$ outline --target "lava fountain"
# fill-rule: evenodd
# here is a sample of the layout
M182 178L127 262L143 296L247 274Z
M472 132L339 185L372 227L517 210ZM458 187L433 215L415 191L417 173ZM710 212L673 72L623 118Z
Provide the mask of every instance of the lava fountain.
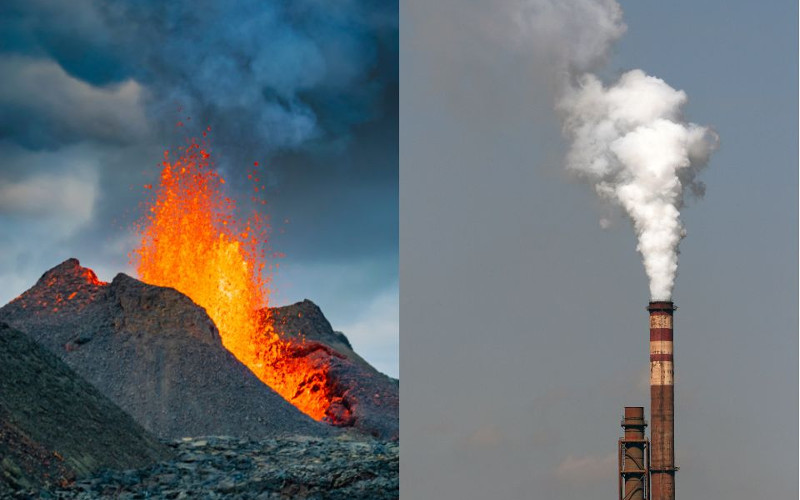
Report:
M132 256L139 278L149 284L175 288L204 308L219 330L223 345L261 380L302 411L316 420L333 420L326 413L334 396L330 394L326 366L296 355L302 345L297 341L281 337L263 315L268 313L268 280L264 278L267 224L256 211L243 222L237 216L236 200L223 195L225 180L214 170L205 143L193 139L187 147L179 148L177 158L171 159L169 151L165 151L159 186L144 186L155 191L147 205L147 212L136 228L141 239Z

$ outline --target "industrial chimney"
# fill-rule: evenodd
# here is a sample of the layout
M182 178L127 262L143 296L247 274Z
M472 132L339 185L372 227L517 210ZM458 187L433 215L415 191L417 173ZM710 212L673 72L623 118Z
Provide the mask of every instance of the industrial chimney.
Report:
M643 407L625 407L623 419L621 423L624 433L618 444L619 500L649 500L649 443L645 435L646 422Z
M650 314L650 355L651 425L650 454L651 492L652 500L675 500L675 474L676 470L674 458L674 379L673 356L673 313L676 308L671 301L657 301L649 303L648 310Z

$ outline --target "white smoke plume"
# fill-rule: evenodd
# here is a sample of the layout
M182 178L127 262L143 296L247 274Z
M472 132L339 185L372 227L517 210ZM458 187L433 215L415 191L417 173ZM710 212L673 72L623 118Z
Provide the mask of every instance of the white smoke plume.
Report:
M564 129L572 141L567 158L567 167L592 183L600 196L622 206L630 217L638 238L637 250L641 253L649 280L652 300L671 300L678 264L678 245L685 232L679 217L686 188L699 195L703 193L703 185L695 180L697 172L706 165L718 142L717 135L709 128L686 122L682 117L682 109L687 101L686 93L671 87L662 80L648 75L637 69L623 74L617 83L605 88L595 75L586 74L579 78L577 85L567 87L558 107L564 112Z
M711 129L687 122L682 112L688 98L683 91L675 90L662 80L637 69L624 73L616 83L605 86L598 77L590 73L604 65L612 46L626 31L621 7L616 0L505 0L510 8L512 23L503 23L513 27L515 45L532 53L554 79L559 94L557 107L563 118L564 132L571 142L566 162L568 169L593 185L599 196L622 207L632 220L649 280L651 300L670 300L677 272L679 243L685 233L680 217L686 189L699 196L703 194L704 186L695 180L697 172L705 166L718 143L718 137Z

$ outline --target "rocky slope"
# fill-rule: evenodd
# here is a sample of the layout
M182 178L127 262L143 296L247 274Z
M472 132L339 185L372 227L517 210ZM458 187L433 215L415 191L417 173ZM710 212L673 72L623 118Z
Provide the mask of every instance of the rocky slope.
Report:
M257 438L287 434L330 435L332 428L309 418L260 381L222 346L217 329L204 310L182 294L172 289L148 285L123 274L118 274L111 283L101 283L90 269L81 267L77 259L70 259L45 273L33 287L0 309L0 319L25 332L60 358L147 429L162 438L178 438L186 436L217 435Z
M314 362L327 370L329 389L336 399L329 411L340 425L354 428L378 438L398 440L399 434L399 381L379 372L354 352L346 336L334 330L319 308L311 301L306 300L292 305L271 309L270 318L275 328L286 337L304 341L302 350L298 350L298 355L314 358Z
M216 327L202 308L174 289L151 286L119 273L111 283L101 283L90 269L81 267L77 259L70 259L45 273L36 285L0 309L0 320L18 327L49 348L149 430L163 438L205 435L231 435L241 437L260 437L282 434L328 435L334 428L308 418L258 379L222 346ZM293 305L270 309L270 314L262 313L283 337L291 341L290 358L304 358L305 364L325 373L325 390L332 400L325 420L339 427L350 427L380 439L398 439L399 382L377 371L354 352L345 334L335 332L318 307L308 300Z
M27 336L4 323L0 323L0 498L15 490L69 484L74 478L84 476L103 468L127 468L142 467L172 455L171 451L147 432L128 415L56 357Z

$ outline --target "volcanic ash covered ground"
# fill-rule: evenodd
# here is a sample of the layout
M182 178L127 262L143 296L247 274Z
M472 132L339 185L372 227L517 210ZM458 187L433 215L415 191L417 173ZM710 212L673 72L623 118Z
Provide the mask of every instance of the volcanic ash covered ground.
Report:
M0 309L1 356L15 359L15 390L0 391L0 448L18 450L0 464L0 491L45 486L67 486L59 495L79 494L85 497L125 491L133 477L152 479L144 494L151 495L165 487L176 494L208 489L213 479L229 478L224 495L287 494L297 497L366 498L393 498L397 496L397 446L384 441L398 438L398 381L378 372L353 351L345 335L334 331L317 306L309 301L261 312L283 341L285 357L272 368L298 360L315 370L306 378L293 378L298 394L320 391L325 395L324 418L314 420L265 384L223 347L219 332L204 310L177 290L149 285L121 273L106 284L72 258L45 273L36 285ZM197 446L205 458L194 461L178 453L188 442L208 442L202 436L217 436L212 447ZM296 458L281 470L256 467L257 463L272 461L270 453L288 454ZM80 395L52 390L51 378L83 390ZM81 436L82 449L52 437L58 434ZM117 437L112 447L105 436L109 431ZM235 464L245 462L255 465L237 471ZM96 472L105 468L123 471L118 474ZM111 447L114 451L110 459L102 454ZM247 470L259 471L258 481ZM73 405L89 409L80 414ZM254 442L274 443L259 448Z

